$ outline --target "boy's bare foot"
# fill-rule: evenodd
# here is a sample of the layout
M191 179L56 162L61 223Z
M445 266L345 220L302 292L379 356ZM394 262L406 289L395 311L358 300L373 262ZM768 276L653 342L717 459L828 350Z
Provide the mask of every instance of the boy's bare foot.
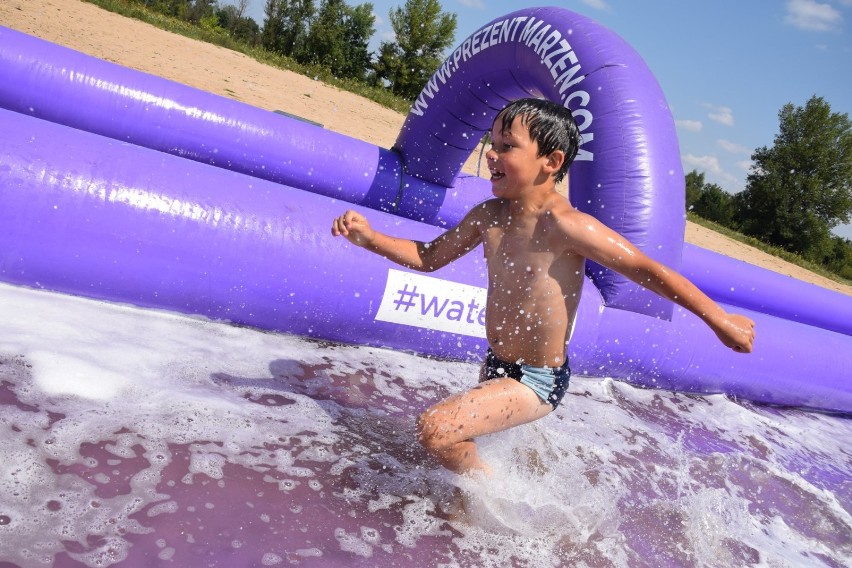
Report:
M436 503L436 514L441 518L451 522L457 522L468 523L469 517L466 506L467 500L465 492L460 488L454 488L449 494L440 499Z

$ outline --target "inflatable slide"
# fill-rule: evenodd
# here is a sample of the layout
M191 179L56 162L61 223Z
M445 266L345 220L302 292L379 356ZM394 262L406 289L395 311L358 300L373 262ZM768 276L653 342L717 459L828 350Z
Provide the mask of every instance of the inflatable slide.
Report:
M498 112L509 100L529 96L546 97L573 109L584 139L569 178L573 204L622 233L649 255L683 272L719 303L747 314L757 322L755 353L745 356L729 353L697 318L591 262L569 354L573 373L621 379L642 386L687 392L722 393L759 402L852 413L852 299L684 243L684 179L672 116L660 88L640 56L617 35L581 15L553 7L516 11L484 25L452 51L415 101L394 147L387 150L307 123L102 61L6 28L0 28L0 277L11 284L192 314L290 334L410 351L432 357L477 360L484 354L485 266L475 253L430 276L405 271L371 255L357 253L329 234L330 220L348 206L369 210L375 228L419 240L430 240L491 194L489 181L459 172Z

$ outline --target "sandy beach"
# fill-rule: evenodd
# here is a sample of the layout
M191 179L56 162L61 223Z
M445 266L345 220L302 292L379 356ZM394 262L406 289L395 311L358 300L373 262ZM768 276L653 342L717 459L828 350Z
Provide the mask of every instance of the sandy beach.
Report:
M404 115L357 96L304 76L264 65L242 54L166 32L144 23L105 11L91 4L76 0L7 0L0 4L0 24L105 60L270 110L281 110L321 124L326 128L386 148L392 146L405 119ZM840 284L692 223L687 223L685 241L791 277L852 296L852 286ZM475 174L476 162L472 156L465 169Z

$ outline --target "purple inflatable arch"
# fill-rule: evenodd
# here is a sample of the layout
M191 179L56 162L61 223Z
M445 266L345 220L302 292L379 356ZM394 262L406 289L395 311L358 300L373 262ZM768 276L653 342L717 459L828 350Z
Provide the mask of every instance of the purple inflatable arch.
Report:
M571 201L580 209L599 218L657 260L680 269L684 226L684 180L672 115L658 83L638 54L617 35L588 18L557 8L537 8L518 11L492 21L463 41L432 77L415 102L394 147L402 154L406 169L413 176L449 186L484 133L490 130L494 117L508 101L533 95L558 102L571 109L583 137L579 152L570 170ZM663 316L670 314L671 304L619 275L591 263L587 271L599 289L607 306Z
M586 78L565 88L566 101L585 119L583 147L593 158L578 162L572 175L572 198L587 186L591 212L618 209L623 232L643 225L682 223L681 208L654 209L667 196L641 192L680 177L666 191L684 197L671 116L641 60L610 32L563 9L519 11L485 26L466 40L442 68L446 82L407 119L393 152L271 113L107 63L0 27L0 278L10 283L175 310L316 338L391 347L441 357L481 359L485 272L478 254L426 277L359 253L329 235L330 218L341 210L337 199L384 211L370 215L378 228L426 241L490 193L488 181L457 176L464 145L452 152L435 136L446 136L445 121L423 121L432 111L468 117L481 113L488 123L503 103L498 99L546 92L533 78L510 69L484 79L490 93L483 96L477 54L514 48L517 66L547 68L552 96L575 56ZM668 321L641 313L651 311L642 303L615 310L595 286L587 283L569 353L575 373L611 376L644 385L693 392L719 392L768 403L852 412L852 303L848 298L682 244L682 233L644 247L684 255L682 270L719 302L745 310L758 322L757 352L749 356L737 356L721 346L695 316L676 308ZM439 105L453 77L469 77L472 91L484 100L478 110L472 98L459 107L449 103L465 99L461 91ZM443 179L420 170L409 156L429 152L431 165L447 159ZM601 79L593 94L568 100L581 83L589 91L593 78ZM557 67L555 54L563 39L574 49ZM610 198L620 184L634 196ZM637 90L653 91L645 101L633 102ZM638 297L612 285L618 298ZM522 25L543 22L524 37ZM605 122L626 107L627 118Z

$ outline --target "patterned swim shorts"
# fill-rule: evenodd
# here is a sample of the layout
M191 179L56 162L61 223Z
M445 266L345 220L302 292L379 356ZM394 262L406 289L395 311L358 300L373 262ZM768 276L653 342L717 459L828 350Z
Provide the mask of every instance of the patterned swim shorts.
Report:
M507 362L496 357L490 347L487 352L485 363L485 380L503 377L512 378L532 389L540 399L551 404L554 410L558 407L568 387L571 371L567 360L561 367L534 367L529 365Z

